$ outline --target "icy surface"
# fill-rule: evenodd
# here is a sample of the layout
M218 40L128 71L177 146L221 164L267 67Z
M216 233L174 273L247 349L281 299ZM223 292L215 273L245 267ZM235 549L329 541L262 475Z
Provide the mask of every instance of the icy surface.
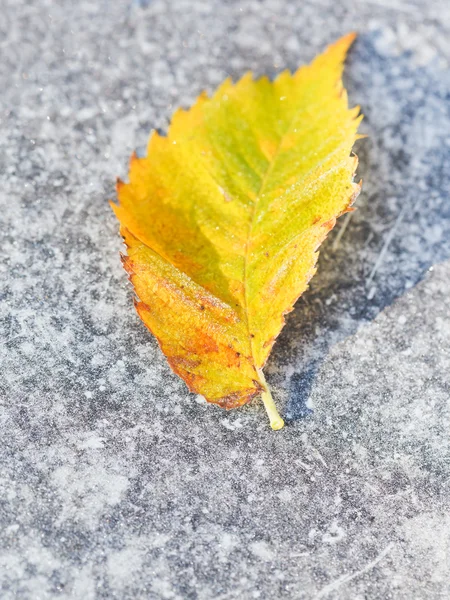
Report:
M1 599L135 599L250 600L255 599L434 600L450 597L450 203L449 199L450 111L450 10L445 0L320 0L108 1L2 0L0 26L0 174L1 228L0 595ZM202 89L212 90L227 74L237 77L249 69L271 75L309 60L329 42L354 28L361 34L348 60L346 81L351 102L363 106L368 140L357 143L364 186L356 214L340 222L322 251L318 276L290 316L267 368L267 377L290 425L280 432L271 432L259 403L229 414L206 404L174 376L132 308L132 293L118 258L121 243L108 199L114 197L115 175L126 176L128 158L134 148L142 152L151 126L164 130L175 107L189 105Z

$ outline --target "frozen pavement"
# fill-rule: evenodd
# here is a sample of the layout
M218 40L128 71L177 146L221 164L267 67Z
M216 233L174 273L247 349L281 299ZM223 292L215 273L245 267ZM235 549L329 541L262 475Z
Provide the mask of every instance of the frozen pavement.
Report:
M108 1L0 0L0 221L2 225L0 287L0 596L3 600L68 598L78 600L231 600L235 599L436 600L450 597L450 77L450 8L445 0L320 0ZM128 158L134 148L143 149L152 126L164 130L176 106L188 106L203 88L211 90L229 74L236 78L248 69L271 75L309 60L335 38L354 29L360 34L347 62L346 81L351 102L362 106L368 140L358 142L359 174L365 180L357 212L341 221L323 248L317 278L290 316L265 372L289 425L279 433L271 432L259 403L231 413L203 404L172 372L132 307L132 292L120 263L118 225L108 205L117 175L126 177Z

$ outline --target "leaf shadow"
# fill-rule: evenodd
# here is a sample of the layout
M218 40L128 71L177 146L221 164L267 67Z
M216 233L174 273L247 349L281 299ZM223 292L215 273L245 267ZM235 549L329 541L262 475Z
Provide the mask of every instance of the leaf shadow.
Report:
M363 191L357 203L358 210L350 216L342 217L321 250L318 272L311 282L310 288L299 301L294 312L290 314L267 366L268 379L276 387L286 390L288 398L285 409L286 419L294 421L309 415L308 399L318 371L331 346L354 334L360 326L373 320L379 313L421 280L432 265L450 258L450 175L445 166L450 154L450 76L433 63L425 67L415 65L413 53L400 56L386 55L377 50L377 32L359 38L349 61L347 87L351 101L360 104L365 115L362 129L370 138L359 142L356 151L360 160L358 175L364 178Z

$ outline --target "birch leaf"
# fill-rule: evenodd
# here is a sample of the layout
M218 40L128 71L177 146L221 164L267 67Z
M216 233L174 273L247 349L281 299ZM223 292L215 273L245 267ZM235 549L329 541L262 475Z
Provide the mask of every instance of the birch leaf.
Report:
M360 120L359 107L350 109L342 82L343 61L355 35L350 33L329 47L309 65L301 67L293 74L284 70L272 83L266 76L255 80L249 72L236 83L227 78L210 98L203 92L191 109L175 111L166 137L152 131L145 159L132 155L128 183L117 182L119 205L113 205L128 250L123 262L137 295L137 313L157 339L173 370L186 382L190 390L227 409L238 407L261 395L274 430L283 427L262 371L287 314L306 288L316 269L319 247L341 214L349 210L361 187L353 181L358 159L351 153Z

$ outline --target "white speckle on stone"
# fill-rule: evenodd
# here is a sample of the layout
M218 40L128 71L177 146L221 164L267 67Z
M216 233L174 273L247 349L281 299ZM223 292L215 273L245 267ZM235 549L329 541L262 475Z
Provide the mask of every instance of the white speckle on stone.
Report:
M91 435L84 440L78 444L78 448L81 449L102 449L104 446L104 438L100 437L96 435Z
M265 561L271 561L274 557L274 553L269 544L263 541L258 541L251 543L249 547L252 554Z
M280 490L277 495L278 495L279 499L287 503L291 501L292 499L292 495L291 491L287 488L283 488L285 489Z
M374 297L376 293L376 286L371 286L368 291L367 296L368 300L372 300Z
M313 410L314 410L314 400L312 396L313 395L309 395L307 399L306 400L305 404L308 409Z
M108 559L108 564L107 568L110 582L115 589L123 590L125 588L130 585L133 580L135 573L139 571L141 567L143 558L142 553L135 547L130 548L126 548L120 551L111 553Z
M95 579L91 565L87 565L77 570L77 572L70 590L70 598L74 600L95 600L97 596Z
M61 466L54 471L50 478L56 492L62 501L62 512L56 517L56 522L61 522L65 519L73 519L89 524L95 523L99 517L109 506L113 506L120 501L129 484L129 480L123 475L114 473L111 469L107 470L98 463L91 465L81 465L75 470L67 466Z
M345 538L346 534L344 529L340 526L337 521L333 521L326 532L322 535L322 541L327 544L333 544L337 543L341 541Z

